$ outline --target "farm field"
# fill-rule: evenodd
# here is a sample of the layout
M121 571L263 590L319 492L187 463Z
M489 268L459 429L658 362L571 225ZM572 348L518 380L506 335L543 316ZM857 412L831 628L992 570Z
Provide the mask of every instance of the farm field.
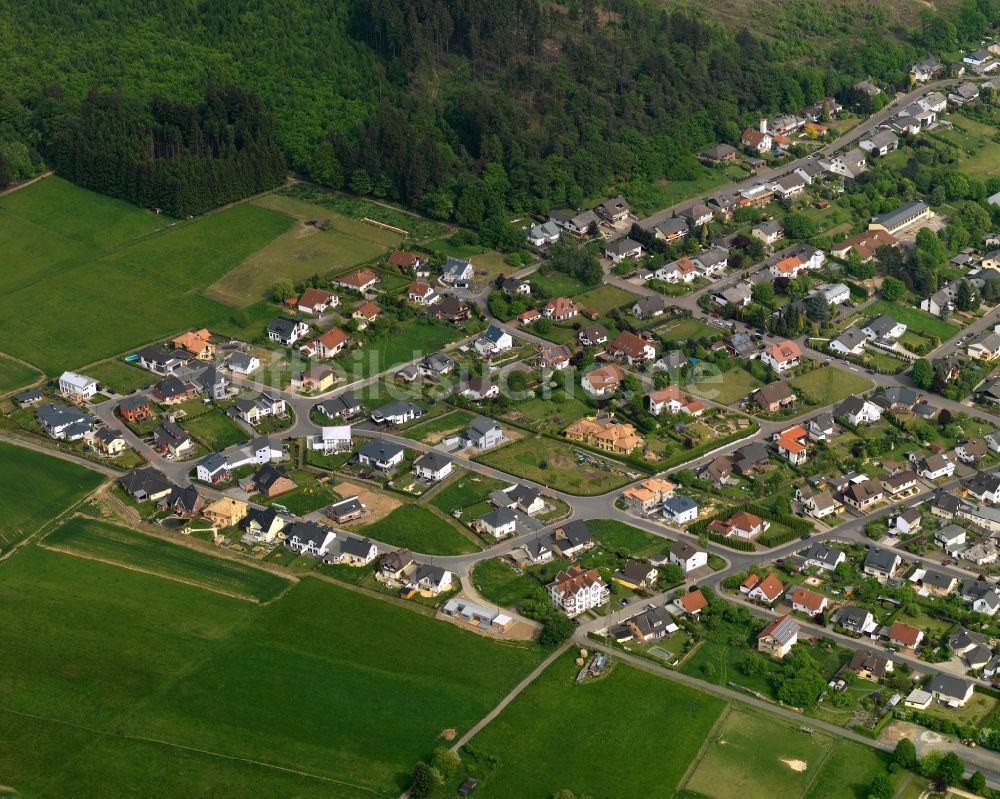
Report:
M199 292L287 229L292 222L288 217L247 203L188 222L174 223L123 202L103 197L51 177L0 200L0 246L18 268L5 270L0 280L0 315L22 331L5 346L13 354L51 375L114 355L192 325L207 325L231 313ZM49 315L46 325L27 324L26 312L53 305L82 312ZM45 244L26 249L25 242Z
M883 314L888 315L898 322L906 324L908 328L919 334L929 336L936 336L942 343L948 340L960 330L959 326L948 321L942 320L915 307L901 305L887 302L883 300L878 300L865 308L864 312L867 318L873 318Z
M45 536L43 543L76 554L193 585L220 593L263 602L271 601L289 587L289 581L281 576L234 561L220 558L156 537L87 517L74 516Z
M703 746L695 767L686 780L684 789L719 799L766 799L776 795L793 799L804 796L835 745L832 737L818 732L807 734L787 723L757 711L752 712L734 706Z
M402 239L400 234L364 222L339 215L326 208L280 193L274 193L255 199L252 204L290 216L295 222L293 226L211 285L205 292L208 297L230 306L240 307L265 298L277 277L288 277L294 284L315 274L323 275L371 260L399 244ZM329 221L330 228L325 231L305 223L313 218Z
M545 438L537 437L523 439L478 457L476 461L546 486L578 495L592 495L605 493L628 483L630 478L616 468L598 468L591 462L579 463L571 445ZM592 456L602 464L609 463L597 456Z
M236 444L240 444L248 440L249 434L221 410L214 409L206 413L183 420L181 426L193 437L210 450L224 449Z
M0 355L0 395L5 395L34 382L43 376L40 372L15 360Z
M19 613L0 617L0 637L11 644L0 649L0 733L9 744L0 753L3 780L25 796L47 793L93 799L106 796L109 783L120 796L232 798L254 795L353 798L360 795L397 796L416 761L430 752L442 730L455 727L460 734L480 718L539 660L534 646L493 642L386 602L307 577L270 606L260 606L157 577L34 547L1 564L0 602L26 604ZM405 639L411 658L400 658L399 642ZM290 674L310 674L309 680L288 680ZM114 647L107 646L109 629L114 632Z
M620 797L645 797L649 799L671 799L685 771L725 705L719 699L618 662L604 678L575 685L576 667L570 654L556 661L471 742L470 747L479 757L472 763L480 768L477 795L486 799L548 799L556 790L569 789L579 796ZM599 727L573 736L573 746L558 746L553 743L565 738L567 724L577 724L583 719L601 719ZM667 746L663 736L682 728L684 735L672 735ZM636 763L655 763L655 768L636 768ZM498 758L494 768L486 760L492 756Z
M817 401L819 405L827 405L842 400L848 396L861 394L873 388L874 382L836 367L827 366L815 369L807 374L796 377L788 381L791 386L800 390Z
M131 365L120 359L110 359L87 367L85 371L87 375L95 379L103 386L107 386L116 393L125 394L131 393L138 389L149 388L159 381L158 376L139 367Z
M732 405L738 402L762 385L757 379L744 369L736 367L721 374L706 376L701 381L687 384L684 388L692 393L725 405Z
M38 530L45 524L70 507L99 486L105 479L101 474L76 464L21 447L0 443L0 505L3 509L0 519L0 552L5 552L14 544Z
M425 507L411 504L399 507L378 521L363 527L359 532L378 541L398 547L410 549L414 552L435 555L455 555L473 552L480 548L469 538L464 535L449 522Z
M577 305L583 308L597 311L601 314L605 314L614 309L624 305L633 303L638 299L636 295L612 285L603 284L577 295L573 298Z

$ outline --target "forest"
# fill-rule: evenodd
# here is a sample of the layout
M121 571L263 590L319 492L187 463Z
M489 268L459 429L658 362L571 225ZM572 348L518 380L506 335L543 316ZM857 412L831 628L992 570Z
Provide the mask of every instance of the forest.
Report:
M242 149L273 168L267 117L273 119L273 137L291 168L331 186L400 202L473 228L510 212L543 212L560 203L577 204L623 182L688 178L700 169L691 153L715 141L733 142L755 116L799 109L830 94L846 99L854 82L867 76L887 86L904 86L911 61L929 52L946 53L987 33L998 18L995 0L965 0L947 13L922 10L902 27L878 6L791 0L761 29L727 28L702 15L640 0L574 0L564 5L538 0L0 0L0 80L0 180L20 179L39 169L42 155L73 180L105 180L111 191L148 205L155 198L148 175L162 175L155 183L201 181L188 197L156 198L163 206L189 210L230 195L195 167L201 146L214 136L211 86L235 86L261 101L260 129ZM130 175L99 175L92 144L78 154L66 145L111 114L131 141L130 152L144 152L148 142L178 135L184 158L155 157L130 195L122 189ZM174 105L199 118L198 132L157 117L157 110ZM231 150L211 156L214 170L238 172ZM230 188L246 190L253 181L241 179Z

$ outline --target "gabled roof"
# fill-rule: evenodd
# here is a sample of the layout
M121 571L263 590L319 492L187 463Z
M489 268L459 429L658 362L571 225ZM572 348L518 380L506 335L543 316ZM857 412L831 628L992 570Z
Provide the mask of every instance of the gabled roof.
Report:
M774 620L763 629L758 636L758 639L766 637L772 637L779 645L784 645L796 639L799 631L799 625L790 615L786 615Z

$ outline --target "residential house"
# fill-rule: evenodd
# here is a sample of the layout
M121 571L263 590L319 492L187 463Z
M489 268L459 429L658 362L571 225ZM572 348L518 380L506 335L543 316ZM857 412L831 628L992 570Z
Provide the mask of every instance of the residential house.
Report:
M643 251L641 245L630 238L625 238L608 243L605 247L604 253L606 257L614 263L618 263L626 258L637 258L641 256Z
M378 424L386 424L394 426L400 426L425 414L424 409L413 403L400 400L395 400L379 407L372 411L371 420Z
M845 502L859 510L864 510L883 500L884 492L880 480L876 478L872 478L856 483L852 483L843 493L843 498Z
M550 219L561 227L577 236L583 236L587 234L592 226L597 227L601 220L594 211L588 210L577 213L561 209L550 210Z
M751 232L752 236L761 240L766 245L770 245L784 237L784 226L780 221L771 219L760 223L752 227Z
M898 621L891 624L888 634L889 642L895 646L910 650L914 650L918 647L924 636L923 631L910 625Z
M118 483L129 496L138 502L151 501L157 501L169 495L175 486L159 471L151 467L143 467L134 469L118 478Z
M471 318L471 310L468 304L461 301L453 295L446 294L440 302L435 304L428 312L428 316L456 324L463 322Z
M695 520L698 517L699 509L697 502L690 497L682 495L676 495L666 500L663 504L663 514L666 519L676 525L683 525Z
M488 358L509 350L513 347L513 339L511 335L502 328L492 323L478 340L475 341L474 346L480 356Z
M459 395L475 401L480 401L486 399L492 399L498 397L500 393L499 387L487 378L476 376L470 376L468 380L458 385L457 392Z
M625 622L624 629L627 638L616 632L616 637L619 642L635 639L642 643L649 641L661 639L668 635L678 631L679 627L675 623L666 608L659 606L648 606L645 610Z
M675 486L671 483L660 478L650 478L643 481L638 485L626 487L622 493L622 498L630 509L644 513L648 513L656 508L673 494Z
M625 331L606 345L606 352L612 357L626 361L630 365L640 364L656 359L656 351L651 339L645 338L628 331Z
M643 445L643 439L637 434L633 425L614 422L607 418L585 417L574 422L562 432L565 437L572 440L576 440L600 450L620 454L628 454L637 447Z
M643 591L650 591L656 587L659 571L648 563L631 558L627 558L624 566L612 575L612 580L632 590Z
M800 627L790 615L786 615L772 621L758 634L757 641L758 651L781 660L797 642Z
M956 463L943 453L933 455L925 457L916 456L915 460L917 473L922 477L929 480L934 480L942 478L951 478L954 473Z
M630 207L625 198L619 195L613 198L609 198L598 205L594 210L602 218L611 222L621 222L628 218L630 214Z
M98 382L92 378L72 372L66 371L60 377L58 383L58 390L61 395L75 401L82 401L91 399L98 392Z
M757 537L770 527L770 522L750 513L743 511L737 511L725 521L717 520L710 523L709 528L712 531L728 537L732 537L749 540Z
M766 131L766 121L762 121L761 127L763 130L748 127L743 132L741 138L741 142L744 147L749 150L760 153L764 153L768 152L772 149L773 143L771 136Z
M959 460L965 463L972 464L976 462L987 454L989 450L987 443L983 438L977 438L958 444L955 449L955 453Z
M856 634L862 634L867 633L875 629L877 625L872 615L867 609L856 606L849 605L840 609L835 615L836 624L838 624L846 630Z
M284 317L277 317L268 324L267 335L270 340L288 347L292 346L309 332L309 325L305 322Z
M461 259L449 256L446 261L442 269L441 280L447 284L455 287L464 288L468 287L474 277L475 271L471 262Z
M672 384L661 389L655 390L646 395L648 402L649 411L653 416L658 416L665 411L670 414L675 414L683 412L695 417L702 415L705 409L704 404L700 401L682 393L678 385Z
M706 566L708 562L708 553L704 550L685 540L679 540L672 545L669 551L669 562L679 566L685 574Z
M290 384L292 389L301 392L323 392L329 390L334 384L337 378L332 368L323 364L313 364L303 371L298 373L291 378Z
M780 374L799 365L802 353L798 345L794 341L786 340L766 346L761 356L761 360Z
M902 563L901 557L892 550L873 548L869 550L865 560L863 570L866 575L876 578L882 584L892 578L894 573Z
M485 450L503 443L506 439L504 432L499 422L483 416L477 416L470 423L463 435L463 444L467 447L474 447L479 450Z
M837 502L829 491L815 492L808 490L799 490L799 499L802 503L806 513L814 518L821 519L833 514L839 514L844 507Z
M974 477L963 483L963 487L967 490L968 494L974 497L980 502L987 502L993 504L1000 504L1000 475L988 472L978 472Z
M718 247L712 247L698 254L694 259L695 266L700 275L706 278L714 278L723 275L728 265L728 251Z
M255 398L244 398L236 401L227 411L229 415L240 419L248 424L255 426L268 417L283 416L287 414L286 402L282 397L265 392Z
M996 333L990 333L967 345L966 351L969 357L977 360L988 361L993 361L1000 357L1000 334Z
M812 567L831 572L835 571L838 566L846 560L846 556L844 552L838 549L830 547L825 544L817 542L812 545L805 557L803 567Z
M402 462L405 454L405 448L397 444L375 438L361 447L358 452L359 463L386 472L391 471Z
M133 395L123 399L118 403L117 410L120 416L128 422L137 422L152 418L152 411L150 402L148 398L142 395Z
M240 487L248 493L261 493L268 497L274 497L295 489L297 484L288 476L284 467L268 463L263 465L251 476L239 481Z
M329 518L337 524L344 524L362 517L368 508L362 503L357 495L352 495L340 500L325 507L323 513Z
M869 339L880 339L893 340L897 339L905 333L907 326L903 323L897 322L889 316L884 314L869 321L861 328L861 332L865 334Z
M915 472L907 469L880 478L885 492L893 496L916 489L917 484L917 476Z
M556 321L565 321L575 317L581 312L572 299L564 297L557 297L546 303L542 310L543 317Z
M201 459L196 466L196 479L206 483L215 484L229 480L232 476L229 460L222 452L213 452Z
M770 265L769 271L772 276L777 278L780 277L791 279L797 278L804 268L800 259L796 256L789 256L781 258Z
M831 340L828 346L830 351L836 354L844 355L859 356L863 354L868 337L852 324L846 328L835 338Z
M498 540L505 536L515 534L519 517L518 512L506 507L500 507L477 519L474 523L477 529L492 536Z
M352 313L351 317L356 324L358 330L364 330L377 319L381 312L379 306L375 303L371 301L366 301L357 306Z
M955 707L962 707L972 697L974 690L974 685L972 681L941 672L935 672L926 688L933 698L947 705Z
M937 74L943 71L944 67L939 63L937 59L932 56L915 63L911 68L910 73L913 77L914 81L918 83L925 83L930 80Z
M573 564L568 569L560 571L553 582L547 586L550 597L558 609L572 617L592 608L598 607L606 603L610 597L610 589L604 582L596 569L584 570L577 564Z
M363 410L361 403L357 399L352 391L346 391L336 396L325 400L314 407L322 413L322 414L332 419L347 419L359 413Z
M325 455L329 455L350 450L352 445L351 425L340 425L336 426L321 426L319 435L306 436L308 448L312 451L318 451Z
M437 295L433 287L427 283L422 281L417 281L410 284L407 289L407 297L409 301L419 305L429 305L436 301Z
M153 387L153 393L159 403L163 405L179 404L197 395L200 389L191 382L182 380L174 375L165 378Z
M814 617L820 614L826 610L828 605L827 597L804 588L800 586L795 586L790 593L790 601L793 611L802 613L809 617Z
M697 616L702 610L708 606L708 601L700 589L696 589L676 597L672 605L679 614Z
M844 283L837 283L835 284L822 284L813 292L811 296L820 296L829 305L839 305L850 301L850 290Z
M666 241L668 244L676 242L688 235L689 229L687 220L681 217L672 217L657 225L653 228L654 236L659 239Z
M836 433L836 427L832 413L825 412L818 414L807 422L807 431L809 439L813 441L826 441L832 439Z
M855 148L845 153L833 156L820 162L824 169L833 174L851 179L855 179L867 169L867 156L862 150Z
M881 129L862 138L859 144L860 148L873 155L880 156L884 156L898 148L899 139L896 133L887 129Z
M329 359L334 357L344 350L348 345L349 341L348 335L338 328L334 327L319 336L308 344L302 347L301 351L304 355L317 357L321 359Z
M581 329L578 334L578 340L584 346L589 346L603 344L607 342L608 338L608 330L602 325L598 324L594 324Z
M594 540L584 521L575 520L564 524L556 529L551 538L551 547L554 555L567 559L571 559L594 547Z
M852 425L857 426L864 424L872 424L879 421L883 410L875 403L862 397L852 396L846 399L837 406L834 411L834 417L844 419Z
M93 445L98 453L107 457L115 457L124 453L129 447L124 437L120 431L105 427L97 430L94 434L92 440Z
M540 346L537 356L538 363L543 369L550 370L558 370L566 368L570 365L571 353L570 349L565 345L554 344L550 345Z
M533 226L529 230L527 236L529 244L539 248L555 242L559 240L560 236L559 226L555 222L547 221Z
M722 143L711 146L699 154L700 158L710 163L715 164L725 162L735 162L737 159L737 149L728 144Z
M761 387L755 391L753 395L756 403L765 413L777 413L782 409L795 403L795 395L788 383L782 379Z
M327 552L336 539L337 535L333 530L313 522L295 522L288 526L285 532L285 544L287 548L301 555L308 555L314 557L323 557Z
M838 258L847 259L852 251L856 252L862 263L866 263L873 260L878 250L882 247L899 247L899 241L887 231L876 229L862 232L846 238L832 247L831 254Z
M506 295L513 297L523 295L527 296L531 294L531 286L528 280L512 276L505 278L500 285Z
M338 532L337 537L328 548L323 557L325 563L335 563L357 567L366 565L374 561L378 554L378 550L374 543L368 538L358 538Z
M661 315L665 311L666 305L662 297L658 295L651 295L639 298L633 305L632 308L633 315L642 320L653 318Z
M581 386L586 392L598 398L612 395L617 391L625 375L621 368L615 364L608 364L591 371L582 377Z
M142 367L157 374L170 374L187 363L191 356L185 351L168 352L161 347L153 345L139 350L136 354Z
M855 673L862 679L874 682L879 682L889 673L893 671L893 662L888 656L878 653L862 650L856 650L848 663L847 668Z
M176 458L182 457L194 449L194 442L191 436L168 418L164 418L152 432L153 447L158 452Z
M244 501L224 496L204 508L202 514L213 526L219 529L237 526L248 514L248 505Z
M259 369L261 364L257 357L241 351L239 351L230 355L225 361L223 365L231 372L245 376L251 375Z

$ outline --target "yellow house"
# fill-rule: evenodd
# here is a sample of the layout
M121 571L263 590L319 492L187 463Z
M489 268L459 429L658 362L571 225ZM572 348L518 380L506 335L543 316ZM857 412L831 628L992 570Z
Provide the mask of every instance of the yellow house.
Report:
M216 527L223 528L234 526L244 519L247 514L248 507L246 502L228 497L223 497L205 508L203 512L204 517Z

